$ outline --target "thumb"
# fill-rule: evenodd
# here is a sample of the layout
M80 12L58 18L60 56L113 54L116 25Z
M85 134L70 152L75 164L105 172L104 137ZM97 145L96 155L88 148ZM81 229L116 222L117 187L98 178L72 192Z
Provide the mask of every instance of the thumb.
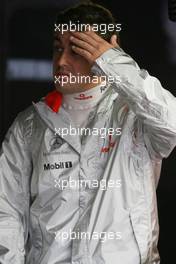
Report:
M111 40L110 38L110 42L114 47L118 47L119 46L117 40L117 35L112 35Z

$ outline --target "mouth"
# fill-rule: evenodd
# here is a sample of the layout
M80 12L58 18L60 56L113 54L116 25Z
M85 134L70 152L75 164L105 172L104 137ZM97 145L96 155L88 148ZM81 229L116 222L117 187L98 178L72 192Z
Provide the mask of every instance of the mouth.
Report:
M62 77L65 76L69 76L71 74L69 73L63 72L60 72L56 73L56 75L57 77L62 76Z

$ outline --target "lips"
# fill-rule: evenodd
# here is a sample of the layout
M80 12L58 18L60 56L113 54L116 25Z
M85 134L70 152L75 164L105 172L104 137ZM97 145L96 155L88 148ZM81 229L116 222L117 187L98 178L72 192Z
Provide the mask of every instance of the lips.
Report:
M62 72L58 72L56 75L57 77L60 76L69 76L69 73Z

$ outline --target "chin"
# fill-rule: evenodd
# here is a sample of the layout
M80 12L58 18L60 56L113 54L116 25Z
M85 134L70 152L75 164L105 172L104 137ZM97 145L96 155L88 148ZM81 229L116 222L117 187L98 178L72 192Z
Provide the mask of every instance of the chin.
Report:
M75 86L66 85L62 86L57 86L55 87L57 91L61 92L63 94L70 94L79 92L83 91L83 87L81 88L79 84L79 86Z

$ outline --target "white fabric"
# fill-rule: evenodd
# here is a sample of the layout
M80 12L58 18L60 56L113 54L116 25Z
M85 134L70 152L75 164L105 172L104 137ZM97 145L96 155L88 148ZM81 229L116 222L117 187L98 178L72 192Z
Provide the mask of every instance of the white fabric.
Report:
M91 111L97 106L99 102L103 97L109 86L105 86L101 84L98 85L92 88L81 93L76 93L63 95L62 107L68 112L70 117L72 121L76 127L86 127L88 121L88 117Z

